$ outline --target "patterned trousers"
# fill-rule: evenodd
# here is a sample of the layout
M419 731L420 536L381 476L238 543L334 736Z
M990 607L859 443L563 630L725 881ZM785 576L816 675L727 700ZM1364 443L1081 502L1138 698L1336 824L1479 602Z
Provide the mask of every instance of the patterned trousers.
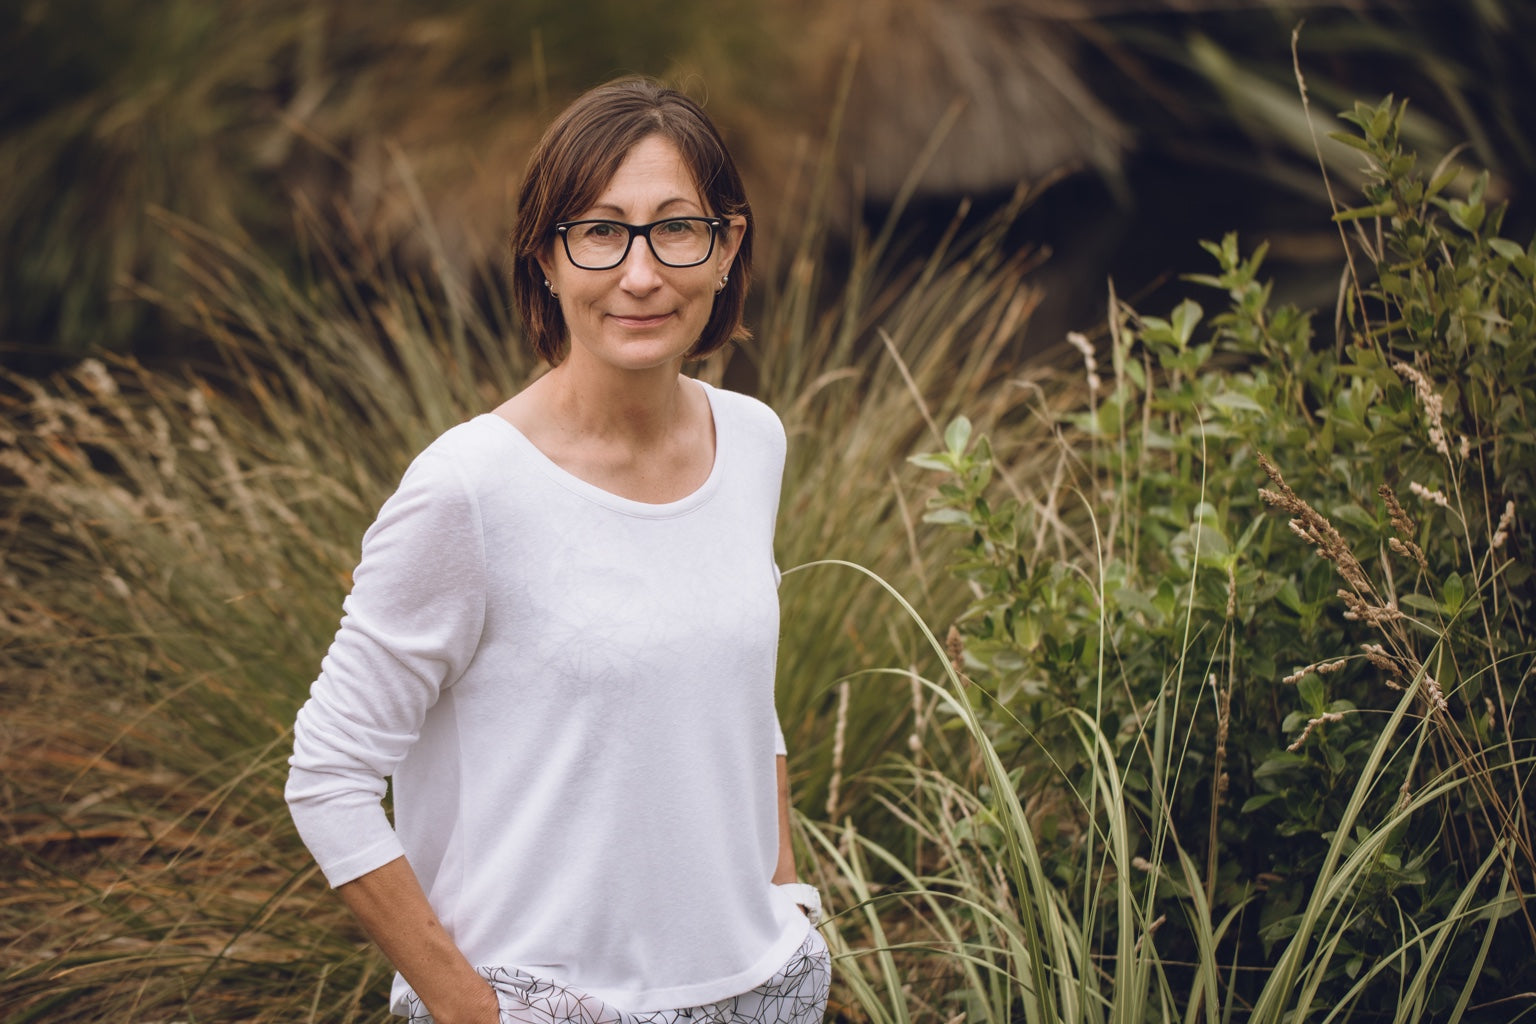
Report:
M521 971L499 968L480 970L496 991L500 1006L500 1024L822 1024L829 993L831 972L829 951L818 932L812 928L804 942L772 978L751 991L711 1004L687 1008L640 1012L625 1012L566 986L533 977ZM408 996L409 1024L431 1024L432 1019L414 995Z

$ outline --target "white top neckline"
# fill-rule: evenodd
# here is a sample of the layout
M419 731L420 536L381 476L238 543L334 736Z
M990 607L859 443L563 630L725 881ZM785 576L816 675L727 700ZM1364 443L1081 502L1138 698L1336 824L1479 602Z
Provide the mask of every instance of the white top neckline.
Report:
M645 518L665 519L688 514L706 503L719 488L728 456L724 449L728 441L716 404L715 389L705 381L698 380L709 403L714 441L714 455L709 475L700 486L688 494L671 502L653 503L625 497L582 478L564 468L529 439L514 423L494 412L483 413L475 419L493 420L505 427L512 442L527 452L537 467L552 480L573 493L622 514Z

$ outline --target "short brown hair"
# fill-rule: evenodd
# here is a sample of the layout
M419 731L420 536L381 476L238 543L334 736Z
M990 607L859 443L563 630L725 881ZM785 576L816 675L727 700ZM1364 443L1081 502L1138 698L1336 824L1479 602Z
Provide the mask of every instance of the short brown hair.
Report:
M709 214L723 218L742 217L746 226L724 289L717 295L711 315L688 358L701 359L729 342L751 337L741 321L751 272L753 222L740 175L716 128L700 107L685 95L644 77L625 77L590 90L567 107L548 128L532 154L518 196L516 225L511 238L513 302L536 352L552 366L566 355L566 328L558 300L548 292L538 260L553 245L555 223L578 216L595 203L633 147L647 137L659 136L674 144L693 177Z

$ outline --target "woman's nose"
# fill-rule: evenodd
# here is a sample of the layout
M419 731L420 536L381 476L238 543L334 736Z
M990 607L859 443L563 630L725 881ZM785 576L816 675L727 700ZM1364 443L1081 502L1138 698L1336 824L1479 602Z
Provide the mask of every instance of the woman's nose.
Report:
M650 245L648 237L637 237L632 244L623 264L622 284L629 290L639 292L652 290L661 283L661 265Z

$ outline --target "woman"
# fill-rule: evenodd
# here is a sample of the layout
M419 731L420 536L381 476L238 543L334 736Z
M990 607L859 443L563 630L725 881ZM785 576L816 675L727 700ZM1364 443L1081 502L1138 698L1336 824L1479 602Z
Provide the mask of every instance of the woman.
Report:
M590 91L559 116L536 148L522 186L513 241L515 302L548 372L496 409L448 431L416 459L366 535L341 626L297 722L287 797L297 826L328 879L397 969L391 1009L436 1024L520 1022L820 1021L830 980L827 950L809 921L820 911L813 888L795 883L783 742L772 703L778 614L772 540L784 455L784 429L765 405L682 376L681 367L739 336L753 240L751 214L735 166L710 121L688 98L646 80L626 79ZM379 803L393 777L394 827Z

